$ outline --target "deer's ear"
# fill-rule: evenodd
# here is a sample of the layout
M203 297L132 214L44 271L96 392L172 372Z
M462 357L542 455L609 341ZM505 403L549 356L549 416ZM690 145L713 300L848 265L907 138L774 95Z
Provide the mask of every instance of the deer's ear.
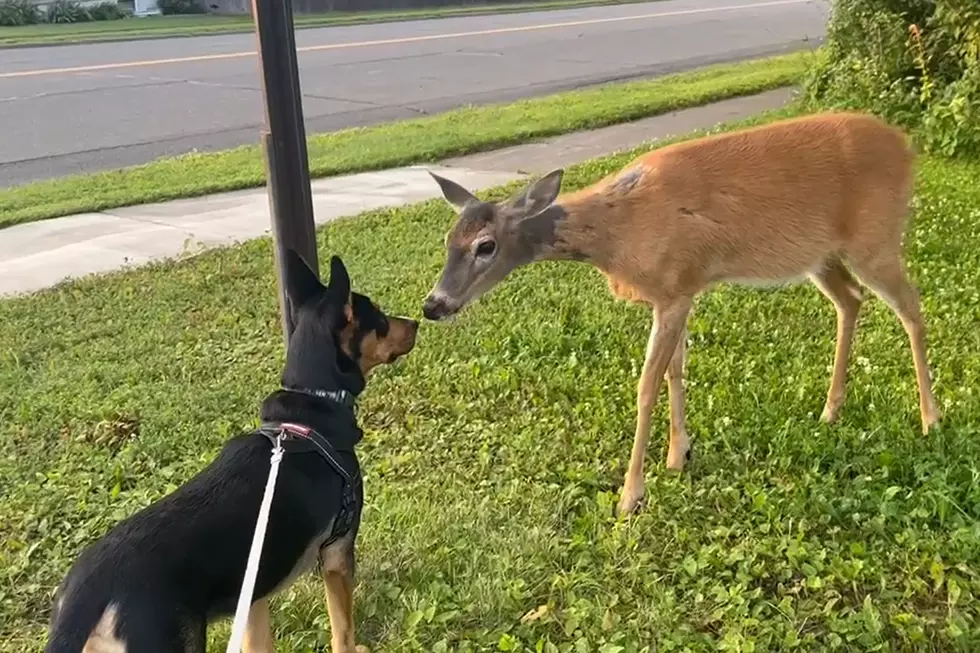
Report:
M530 183L527 187L512 197L509 201L510 205L521 210L526 215L532 215L540 212L553 203L560 193L563 174L563 169L559 168Z
M464 206L470 203L479 201L474 195L457 183L429 171L429 173L438 184L446 201L458 211L462 210Z

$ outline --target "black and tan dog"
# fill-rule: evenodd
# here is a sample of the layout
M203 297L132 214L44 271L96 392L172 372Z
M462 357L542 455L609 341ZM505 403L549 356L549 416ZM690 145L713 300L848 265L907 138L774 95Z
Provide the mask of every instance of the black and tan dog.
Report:
M257 431L230 439L213 463L174 492L116 525L109 533L82 552L56 593L46 653L205 653L207 623L234 613L269 470L273 442L282 433L285 452L277 478L244 645L249 653L274 651L267 599L320 561L325 584L334 653L351 653L364 647L355 647L352 608L354 549L363 499L361 476L353 446L362 438L354 414L354 399L365 387L365 375L378 364L391 363L414 348L418 322L384 315L367 297L351 292L349 276L340 258L332 257L329 285L325 287L294 251L287 254L287 294L296 326L288 347L282 387L265 398L260 411L264 425Z

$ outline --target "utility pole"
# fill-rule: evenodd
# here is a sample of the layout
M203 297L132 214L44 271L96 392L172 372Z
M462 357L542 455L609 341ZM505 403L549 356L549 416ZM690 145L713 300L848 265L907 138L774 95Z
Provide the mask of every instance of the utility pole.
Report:
M303 257L314 272L318 274L318 261L307 148L300 87L291 0L252 0L252 13L256 29L265 111L265 124L261 133L269 198L283 334L287 344L294 327L285 293L286 284L283 252L290 247Z

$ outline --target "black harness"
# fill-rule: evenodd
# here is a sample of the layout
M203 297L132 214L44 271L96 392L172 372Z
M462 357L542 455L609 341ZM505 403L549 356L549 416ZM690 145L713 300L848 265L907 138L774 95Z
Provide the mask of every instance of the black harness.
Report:
M262 424L257 432L265 436L275 448L277 442L281 442L285 453L302 453L315 451L341 476L344 482L342 492L341 508L333 522L323 546L327 545L351 531L358 513L357 492L362 482L359 470L352 472L343 465L342 459L332 444L323 436L312 428L299 424L288 422L268 422Z

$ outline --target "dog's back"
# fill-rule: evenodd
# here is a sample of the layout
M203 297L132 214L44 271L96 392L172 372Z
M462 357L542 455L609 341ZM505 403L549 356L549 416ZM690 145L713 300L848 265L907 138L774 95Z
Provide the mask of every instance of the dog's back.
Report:
M107 535L83 552L59 588L52 617L47 653L117 653L152 650L203 653L207 620L228 615L234 610L268 470L271 444L264 435L250 434L231 439L212 464L173 493L116 525ZM268 536L255 592L263 597L310 566L308 552L322 535L323 527L338 510L343 480L331 472L315 453L285 457L270 516Z
M261 458L244 447L243 437L228 442L214 463L174 492L117 524L101 539L82 552L57 591L45 653L117 653L160 650L203 653L203 630L195 625L208 601L205 596L213 591L213 578L235 563L251 538L244 525L220 535L216 521L227 528L231 519L245 519L252 503L257 507L260 496L249 485L261 482ZM220 513L225 509L234 514L221 518ZM188 580L197 589L188 593ZM189 574L184 569L193 569L202 572ZM245 546L238 545L237 539L244 538Z

